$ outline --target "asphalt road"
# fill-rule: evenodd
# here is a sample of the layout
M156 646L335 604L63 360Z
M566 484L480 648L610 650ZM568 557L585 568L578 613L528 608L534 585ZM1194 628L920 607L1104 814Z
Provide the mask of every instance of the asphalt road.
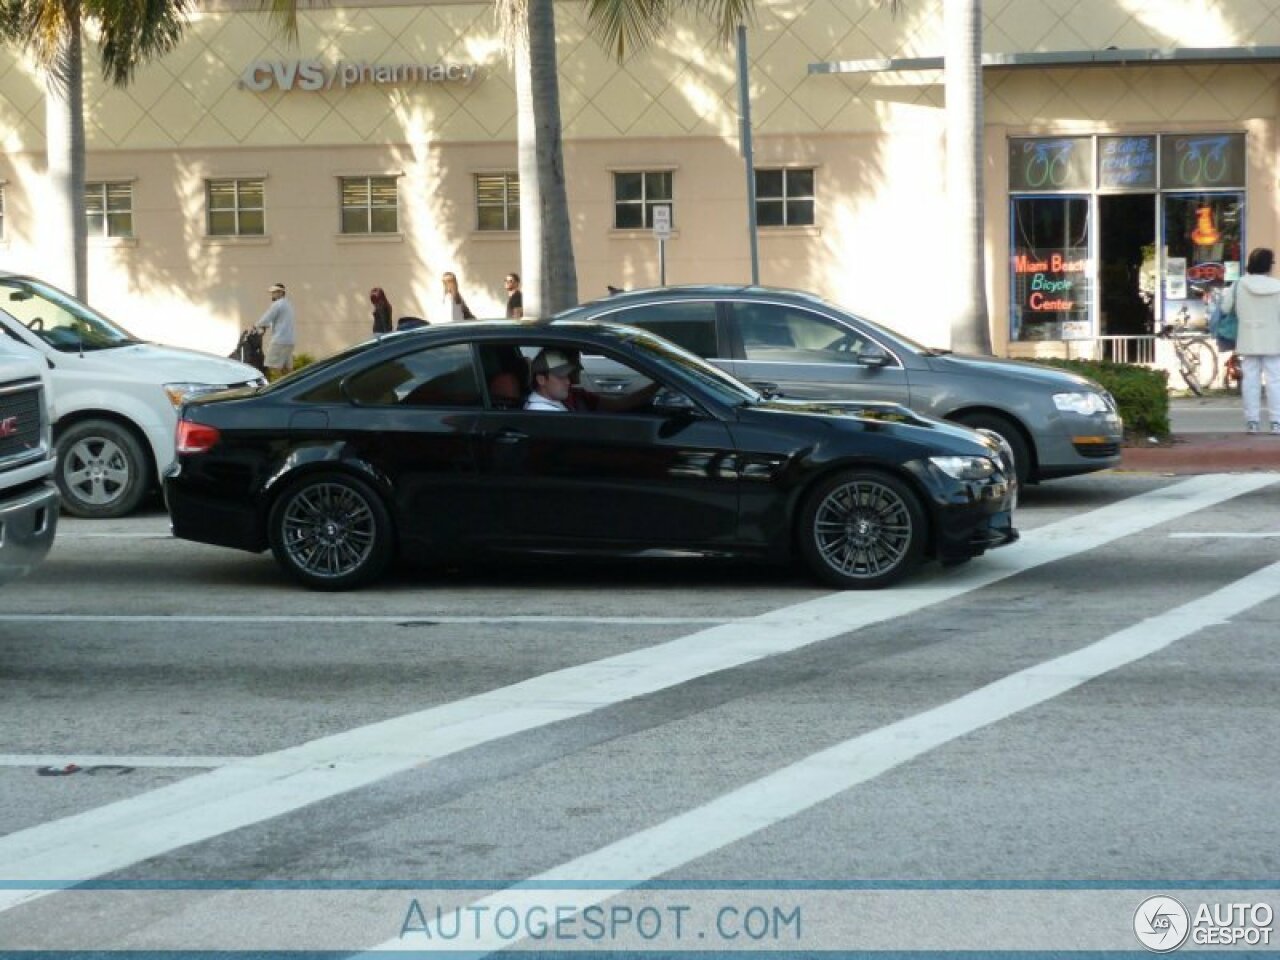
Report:
M463 904L532 879L534 890L586 887L566 918L639 882L658 883L659 895L768 904L785 947L844 950L876 930L886 949L993 946L996 932L917 922L939 908L906 902L915 894L1007 898L975 912L1033 949L1132 949L1137 891L1280 883L1280 825L1275 816L1275 732L1280 714L1280 475L1170 477L1109 473L1025 490L1018 518L1024 541L953 570L933 570L888 592L829 594L794 571L699 562L407 568L379 587L341 596L306 593L283 579L270 558L173 541L160 511L116 522L63 521L50 561L25 582L5 587L0 612L0 947L7 949L347 949L438 946L444 919L427 909L420 929L405 887ZM864 896L890 892L881 921L841 935L821 896ZM1041 896L1065 918L1087 894L1089 923L1045 923ZM808 939L789 940L788 910L803 900ZM544 938L536 948L583 946Z

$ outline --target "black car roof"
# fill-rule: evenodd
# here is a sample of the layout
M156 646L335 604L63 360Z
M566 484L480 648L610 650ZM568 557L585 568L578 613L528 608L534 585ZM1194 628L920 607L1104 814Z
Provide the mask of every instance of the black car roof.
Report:
M540 322L547 323L554 321L558 324L581 315L589 315L603 309L614 309L636 300L651 300L656 297L671 299L695 299L736 297L750 299L792 299L812 304L826 302L814 294L796 289L739 284L688 284L645 288L625 291L596 299L565 310Z

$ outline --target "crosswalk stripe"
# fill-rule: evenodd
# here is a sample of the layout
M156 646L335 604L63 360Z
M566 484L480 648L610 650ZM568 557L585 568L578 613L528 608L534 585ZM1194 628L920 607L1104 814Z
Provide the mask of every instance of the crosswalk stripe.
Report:
M1030 531L1020 544L953 571L936 571L900 587L871 594L838 593L779 609L742 622L720 625L653 646L534 677L503 688L241 761L114 803L0 837L0 879L8 881L74 881L95 877L356 789L451 754L686 683L700 677L801 648L949 600L1039 566L1064 559L1275 483L1274 475L1202 475ZM0 909L6 909L49 892L16 888L0 892Z
M626 878L626 885L575 890L574 907L578 912L768 828L949 743L1068 692L1096 678L1164 650L1176 642L1280 596L1280 562L1236 580L1217 591L1143 621L1078 650L1012 674L951 701L824 749L697 807L528 879L522 886L495 892L469 905L476 910L511 905L523 908L556 900L555 882L569 885L596 878ZM514 946L490 934L464 944L468 950L496 951ZM416 943L432 943L430 935L419 940L391 939L370 951L402 950Z

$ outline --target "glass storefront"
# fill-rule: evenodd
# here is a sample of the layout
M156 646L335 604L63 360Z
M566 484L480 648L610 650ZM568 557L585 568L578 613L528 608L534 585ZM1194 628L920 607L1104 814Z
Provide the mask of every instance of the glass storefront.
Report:
M1240 274L1244 234L1245 136L1239 133L1218 134L1095 136L1014 139L1009 140L1011 339L1019 341L1080 339L1148 334L1167 323L1203 326L1209 297Z

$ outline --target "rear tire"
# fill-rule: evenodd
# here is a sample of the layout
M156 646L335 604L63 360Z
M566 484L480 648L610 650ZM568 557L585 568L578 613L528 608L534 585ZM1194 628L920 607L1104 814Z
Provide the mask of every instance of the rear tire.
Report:
M975 412L954 417L954 422L975 429L986 429L998 434L1008 443L1013 454L1015 471L1019 485L1024 486L1032 481L1032 457L1030 448L1020 429L1008 418L995 414Z
M290 485L273 504L268 521L268 539L277 562L291 577L311 589L327 591L349 590L375 580L385 571L394 554L394 530L390 516L380 497L365 483L343 474L313 474Z
M809 496L798 520L799 551L813 574L828 585L843 589L873 589L887 586L915 571L923 561L928 531L927 520L917 494L902 481L878 470L855 469L840 472L820 483Z
M150 465L141 443L128 428L109 420L92 419L73 424L58 436L56 477L64 511L74 516L85 518L111 518L125 516L135 509L148 489L150 478Z

